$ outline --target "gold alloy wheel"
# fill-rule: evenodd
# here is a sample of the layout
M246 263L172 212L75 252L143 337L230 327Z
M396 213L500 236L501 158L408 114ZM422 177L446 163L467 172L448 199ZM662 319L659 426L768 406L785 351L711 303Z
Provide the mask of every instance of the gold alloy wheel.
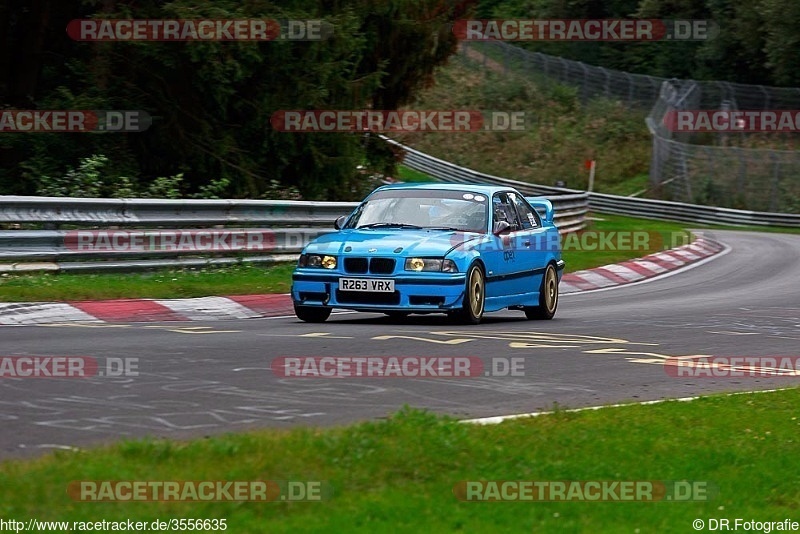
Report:
M469 283L469 293L468 295L470 307L472 314L475 318L479 318L482 316L484 308L484 280L481 272L479 268L475 267L471 271Z
M528 320L549 320L554 317L557 309L558 301L558 275L554 265L550 263L545 268L539 289L538 305L522 307Z
M557 305L558 297L558 282L556 272L552 265L548 265L545 274L544 292L545 304L548 313L554 313Z

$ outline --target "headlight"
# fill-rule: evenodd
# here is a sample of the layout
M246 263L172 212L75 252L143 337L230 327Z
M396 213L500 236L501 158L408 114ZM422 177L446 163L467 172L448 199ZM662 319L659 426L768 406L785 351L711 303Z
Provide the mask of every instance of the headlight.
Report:
M455 263L451 260L447 259L423 258L408 258L405 263L405 270L421 272L458 272Z
M335 269L337 265L337 261L335 257L331 256L324 256L322 259L321 263L324 268L329 269Z
M298 266L301 267L335 269L337 265L337 260L335 256L312 254L302 254L299 259Z

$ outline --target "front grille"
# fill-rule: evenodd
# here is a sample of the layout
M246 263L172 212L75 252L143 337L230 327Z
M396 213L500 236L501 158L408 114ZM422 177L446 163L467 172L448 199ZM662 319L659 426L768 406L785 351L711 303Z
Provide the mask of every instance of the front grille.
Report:
M344 258L344 267L346 272L351 273L355 273L362 274L367 273L368 267L368 262L367 258Z
M390 274L394 271L395 265L395 260L387 258L372 258L370 262L369 269L370 273L377 274Z
M363 304L386 305L398 305L400 302L400 293L396 291L393 293L372 293L336 290L336 296L337 302L341 304Z
M374 274L390 274L394 271L396 260L391 258L377 258L352 257L344 259L344 268L346 273L361 274L365 274L368 272Z

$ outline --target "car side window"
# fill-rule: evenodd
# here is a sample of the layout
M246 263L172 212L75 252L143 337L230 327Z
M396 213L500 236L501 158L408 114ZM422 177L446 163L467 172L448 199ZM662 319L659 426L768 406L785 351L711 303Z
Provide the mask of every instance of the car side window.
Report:
M538 217L523 198L515 194L511 193L508 195L512 198L515 205L521 221L521 225L522 229L529 229L538 228L540 225Z
M511 231L518 231L521 227L516 211L512 203L513 202L506 193L496 193L493 198L494 222L505 221L509 223Z

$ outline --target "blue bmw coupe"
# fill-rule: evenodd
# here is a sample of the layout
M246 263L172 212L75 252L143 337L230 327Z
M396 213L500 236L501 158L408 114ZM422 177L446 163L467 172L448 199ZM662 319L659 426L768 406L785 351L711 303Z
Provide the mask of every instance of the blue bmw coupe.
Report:
M294 272L291 293L297 318L309 322L324 322L336 308L379 313L400 317L413 313L446 313L466 324L478 324L485 313L506 308L523 311L529 319L552 319L558 305L558 286L563 273L559 233L553 222L553 206L547 199L525 196L507 187L460 184L418 183L385 186L375 189L350 215L336 219L334 226L338 231L318 237L304 248Z

